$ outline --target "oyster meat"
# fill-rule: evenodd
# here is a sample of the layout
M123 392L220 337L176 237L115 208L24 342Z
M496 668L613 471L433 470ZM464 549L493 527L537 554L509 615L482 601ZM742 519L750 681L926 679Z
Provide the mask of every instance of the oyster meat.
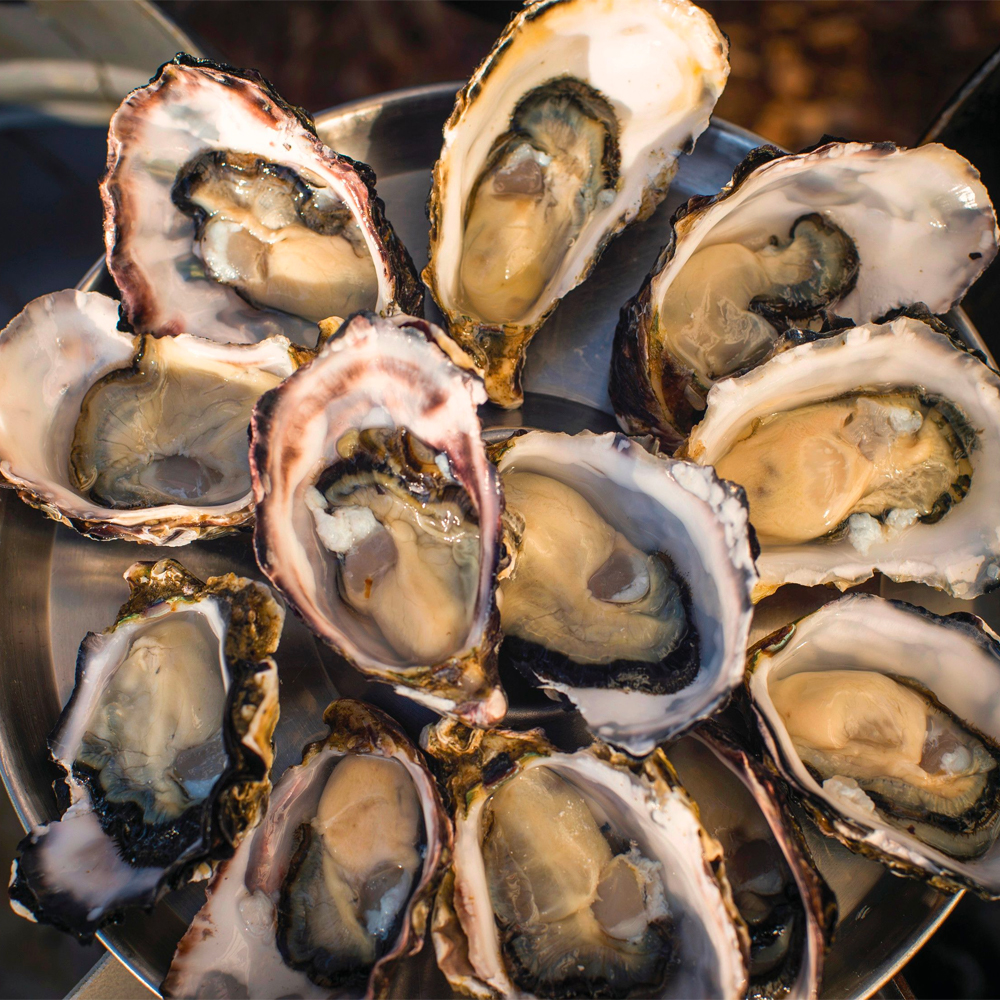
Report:
M1000 375L926 321L904 316L882 325L871 324L785 351L745 376L718 383L711 391L704 421L693 430L683 452L698 463L714 465L719 476L745 486L752 521L762 547L757 563L760 580L756 600L785 583L855 585L879 571L893 579L924 582L962 598L972 598L996 586L1000 578L1000 542L993 500L1000 476Z
M109 134L109 170L102 184L108 267L121 292L126 316L137 332L159 335L189 333L221 342L253 342L279 333L309 347L315 346L317 322L359 310L421 312L423 294L409 256L384 216L371 169L334 152L321 143L309 116L285 103L258 74L180 55L160 69L148 86L130 93L112 118Z
M710 16L686 0L624 0L613 5L599 0L537 0L516 15L459 96L445 130L430 200L430 261L423 275L455 338L484 371L491 400L508 407L521 405L521 371L528 342L563 296L587 277L607 243L629 224L648 217L665 196L681 150L689 151L707 123L729 73L728 44Z
M623 309L615 340L610 391L621 425L631 433L654 433L674 447L699 419L710 387L721 378L743 373L800 337L878 320L897 308L923 303L934 313L944 313L956 304L997 253L997 227L993 206L976 170L963 157L938 143L905 150L889 143L867 144L834 142L792 156L768 145L752 151L717 197L694 199L674 217L672 235L639 293Z
M943 618L910 605L861 594L844 597L759 641L749 652L747 683L759 727L770 756L822 828L858 852L890 865L895 871L924 879L941 888L971 888L987 898L1000 898L1000 641L978 618L962 613Z
M405 316L386 320L369 313L354 316L325 344L316 361L261 399L254 412L251 457L257 505L256 550L260 566L315 632L365 673L393 684L399 692L444 712L453 712L485 724L501 718L507 705L496 676L495 648L499 638L493 594L501 504L496 475L482 444L476 404L485 398L478 378L455 364L439 343L445 343L460 362L460 355L435 326Z
M178 545L231 531L252 521L253 509L246 436L253 404L263 392L276 386L311 354L278 336L250 345L223 345L184 334L173 338L133 337L118 330L118 303L100 294L64 290L32 301L0 335L0 471L24 500L90 537Z
M273 756L271 741L278 714L278 668L269 656L278 646L284 615L265 586L229 574L202 582L169 558L156 563L135 563L125 575L132 592L114 625L103 633L90 633L80 647L74 691L50 740L51 756L62 773L57 788L64 808L60 820L32 829L19 846L9 890L13 908L30 919L52 924L86 940L129 907L151 907L164 892L203 875L218 861L231 856L247 830L256 823L266 807Z
M363 703L343 699L331 704L324 715L330 735L305 747L302 763L289 768L275 787L267 816L211 881L206 902L178 946L162 990L165 997L241 996L250 998L384 995L397 961L420 950L429 907L452 836L433 779L420 754L390 718Z
M432 931L439 965L454 988L476 995L556 997L574 996L743 997L746 986L745 933L718 865L719 845L701 828L695 811L659 750L640 766L600 745L570 754L557 752L537 731L470 730L447 719L425 731L421 743L439 761L456 807L454 864L439 890Z

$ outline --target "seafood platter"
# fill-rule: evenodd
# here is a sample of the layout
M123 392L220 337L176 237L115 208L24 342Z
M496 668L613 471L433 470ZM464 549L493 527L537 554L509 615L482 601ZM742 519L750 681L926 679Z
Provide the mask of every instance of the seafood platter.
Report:
M0 701L3 777L28 831L11 866L10 903L23 917L104 942L163 997L365 996L797 998L870 995L920 946L964 890L1000 899L1000 639L985 620L1000 571L1000 376L957 304L998 252L995 210L974 166L949 148L831 140L791 155L710 117L729 76L728 43L709 15L686 0L538 0L519 11L465 86L404 92L310 118L255 73L180 54L123 102L111 120L103 202L107 257L79 286L31 301L0 335L0 562L7 568Z

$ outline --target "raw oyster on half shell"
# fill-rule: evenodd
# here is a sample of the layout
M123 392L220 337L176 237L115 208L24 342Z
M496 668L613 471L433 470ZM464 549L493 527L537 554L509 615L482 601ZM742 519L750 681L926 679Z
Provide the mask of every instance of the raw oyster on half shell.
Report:
M459 96L447 126L429 203L431 258L423 276L448 323L449 332L483 369L490 399L508 408L521 405L521 371L528 342L562 298L589 275L607 244L629 224L647 218L665 197L681 151L689 151L705 128L729 73L727 41L708 14L685 0L538 0L517 14Z
M278 716L278 669L269 655L278 647L284 614L265 586L230 574L201 582L172 559L134 564L125 575L131 592L114 625L102 633L90 633L80 646L74 690L49 741L51 756L61 773L56 787L62 818L31 830L20 845L9 888L13 908L28 918L53 925L86 940L129 907L151 908L163 893L205 875L217 861L228 858L266 809L273 757L272 737Z

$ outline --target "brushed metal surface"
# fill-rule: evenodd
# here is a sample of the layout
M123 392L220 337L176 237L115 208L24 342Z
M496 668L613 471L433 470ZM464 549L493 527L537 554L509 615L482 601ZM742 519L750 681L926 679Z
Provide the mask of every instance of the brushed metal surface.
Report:
M200 576L230 570L260 579L246 534L172 550L116 542L96 543L47 520L7 490L0 491L0 712L0 767L5 785L26 828L56 817L44 742L72 685L76 649L87 631L106 628L128 592L121 575L134 560L172 555ZM589 281L569 294L533 342L525 371L526 406L512 414L483 407L484 426L609 430L615 426L606 390L611 341L620 305L636 291L668 234L671 212L693 194L713 194L730 178L733 168L761 139L743 130L717 120L682 161L667 202L650 219L613 242ZM906 962L950 911L958 897L941 894L916 881L899 879L812 830L810 837L820 865L839 899L842 919L827 965L824 998L869 996ZM455 86L443 85L389 94L318 115L319 132L333 148L373 165L387 213L420 269L426 261L427 226L424 209L442 125L451 109ZM321 711L336 694L363 697L395 714L414 737L432 715L379 686L365 681L289 615L277 657L281 680L281 718L276 735L275 778L298 757L302 744L322 732ZM191 886L167 896L150 914L134 914L102 935L103 942L143 981L156 990L167 968L175 943L203 899L203 887ZM586 739L577 715L560 710L516 677L504 677L513 705L508 721L519 726L544 724L555 743L570 749ZM448 991L427 946L397 990L399 996L444 996ZM761 618L788 620L816 596L804 591L761 606ZM944 611L949 600L926 588L904 587L906 598ZM115 293L99 261L80 285ZM995 626L1000 624L999 601L987 599L972 606ZM961 313L954 316L969 342L982 346Z

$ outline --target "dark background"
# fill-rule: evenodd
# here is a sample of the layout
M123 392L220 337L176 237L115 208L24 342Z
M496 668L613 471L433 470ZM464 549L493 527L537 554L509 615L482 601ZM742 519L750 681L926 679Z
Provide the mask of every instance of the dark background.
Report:
M898 0L891 2L707 0L703 3L731 39L732 76L715 113L794 150L828 135L915 144L964 80L1000 45L1000 1ZM466 78L489 49L515 4L500 2L352 2L160 0L159 6L210 53L231 63L260 69L286 99L315 111L385 90ZM104 130L39 121L23 127L0 129L0 227L0 322L7 322L31 297L74 284L103 251L97 182L104 168ZM968 898L904 972L916 997L992 997L1000 995L1000 906ZM31 926L0 909L0 997L62 997L101 953L98 947L83 949L53 930ZM21 833L8 802L0 795L0 860L6 864Z

